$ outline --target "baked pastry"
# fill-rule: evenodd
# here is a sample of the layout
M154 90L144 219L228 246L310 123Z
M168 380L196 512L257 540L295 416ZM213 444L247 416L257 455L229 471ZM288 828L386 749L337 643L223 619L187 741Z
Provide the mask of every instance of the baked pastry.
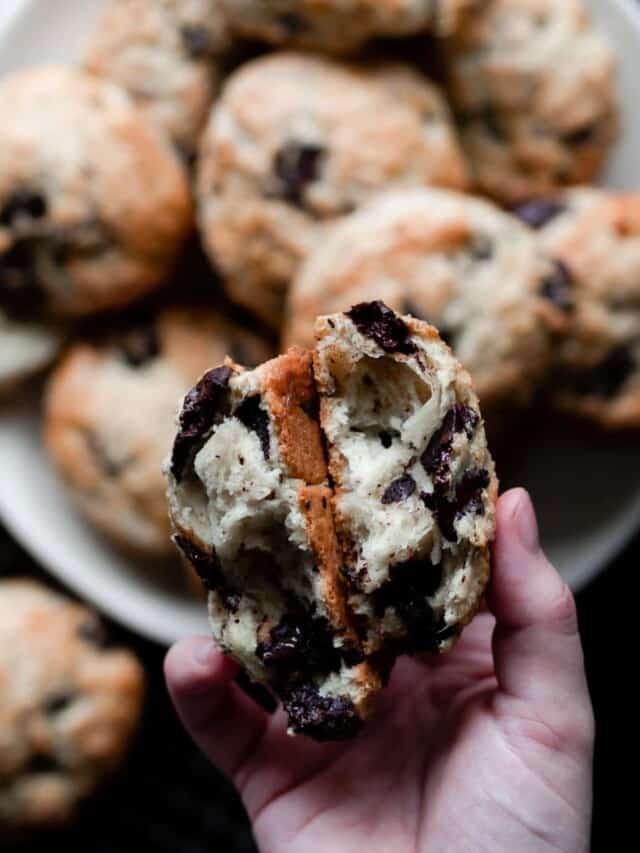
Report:
M144 688L143 670L131 652L107 648L105 631L95 613L32 581L19 580L0 580L0 682L2 689L0 712L0 837L4 840L67 821L75 813L80 802L120 765L140 719Z
M462 137L477 189L502 201L514 204L558 187L591 181L597 174L618 132L614 53L607 41L592 28L581 0L488 0L477 12L467 15L462 26L447 46L451 98L462 124Z
M395 654L447 650L478 610L490 571L489 547L495 532L495 505L498 489L494 465L488 450L481 415L469 375L442 342L435 328L409 317L400 318L381 302L357 304L344 314L320 318L316 326L315 377L321 399L320 420L329 453L329 469L333 484L335 521L348 579L349 609L356 614L365 653L392 649Z
M353 736L367 713L371 695L379 686L379 676L362 658L345 610L339 556L331 510L331 498L318 423L311 414L317 402L309 352L294 350L249 372L230 362L205 374L184 400L170 466L170 508L176 531L175 541L209 588L209 620L215 640L239 661L253 682L268 684L283 701L292 730L325 741Z
M124 92L112 85L80 71L54 67L43 67L8 75L0 83L0 304L27 306L30 317L40 309L59 315L84 315L130 303L166 280L191 226L191 206L186 176L175 154L164 140L143 121Z
M552 332L566 323L568 293L562 270L541 252L534 236L518 220L488 202L468 196L435 189L416 189L382 195L338 224L306 262L291 287L283 344L309 346L313 342L315 316L347 309L355 303L380 299L396 310L433 323L472 376L486 416L509 406L528 403L550 364L552 353Z
M89 43L84 63L89 71L109 79L126 89L148 120L167 133L181 154L188 160L195 154L198 137L205 122L217 89L220 59L230 42L221 0L111 0Z
M29 378L47 368L53 361L61 348L62 340L62 333L56 330L37 323L24 323L6 314L0 306L0 395L4 395Z
M447 106L432 83L409 68L397 65L352 66L311 55L281 52L250 61L229 77L203 136L197 187L200 231L211 258L224 275L230 296L278 330L281 322L283 305L289 281L326 224L358 207L383 187L428 184L465 188L466 165L460 151Z
M78 343L72 347L50 379L45 412L45 443L50 456L80 509L101 532L129 551L145 556L173 555L165 495L166 486L160 467L171 445L176 411L186 390L207 367L231 353L249 363L259 363L272 354L269 346L256 336L240 328L208 308L170 308L137 324L113 333L106 341Z
M454 31L467 8L477 5L477 0L441 0L437 3L426 0L312 0L223 0L231 25L239 35L263 40L276 45L291 45L314 48L336 53L352 50L374 36L403 36L428 29L440 35Z
M400 318L380 302L320 320L312 373L312 352L296 348L249 372L230 361L206 373L185 399L167 472L175 541L208 586L210 623L215 640L240 663L254 682L268 686L282 700L292 731L323 740L346 739L359 730L398 653L447 650L476 610L489 574L488 545L493 535L497 485L470 379L431 326L411 318ZM327 441L332 479L328 479L322 441Z
M591 420L603 427L613 429L640 427L640 195L589 188L581 188L547 198L533 200L516 210L523 220L537 229L542 246L559 261L565 271L573 304L569 326L557 344L556 372L550 389L555 401L563 409Z

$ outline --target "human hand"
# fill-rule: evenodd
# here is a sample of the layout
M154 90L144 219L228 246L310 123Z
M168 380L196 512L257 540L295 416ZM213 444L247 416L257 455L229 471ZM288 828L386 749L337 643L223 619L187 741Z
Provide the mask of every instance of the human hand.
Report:
M211 761L232 779L243 799L262 853L313 853L330 849L332 853L430 851L438 853L527 853L531 851L589 851L594 725L572 595L540 550L534 511L527 493L514 489L499 500L493 576L487 596L488 610L476 617L450 655L399 659L388 687L380 696L376 713L355 741L324 745L286 735L286 718L281 710L271 717L260 709L232 682L237 668L217 650L210 639L194 638L175 645L168 654L164 668L170 693L184 725Z

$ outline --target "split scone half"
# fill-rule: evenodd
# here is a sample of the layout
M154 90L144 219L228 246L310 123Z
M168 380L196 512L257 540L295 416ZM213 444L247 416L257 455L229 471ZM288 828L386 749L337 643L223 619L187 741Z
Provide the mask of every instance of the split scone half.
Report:
M217 643L239 662L253 682L266 686L281 699L292 731L328 741L353 737L370 711L372 697L383 685L397 654L447 650L478 608L489 574L489 546L493 536L497 483L472 382L433 327L412 318L401 318L379 301L319 319L314 353L295 348L249 372L230 361L206 374L184 400L168 470L170 510L176 533L175 540L208 586L210 624Z

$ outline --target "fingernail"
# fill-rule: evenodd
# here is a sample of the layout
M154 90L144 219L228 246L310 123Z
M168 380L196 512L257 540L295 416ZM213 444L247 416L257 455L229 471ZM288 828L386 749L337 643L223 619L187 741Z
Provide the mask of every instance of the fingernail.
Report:
M192 654L195 661L201 666L206 666L210 661L215 649L213 642L207 638L200 638L193 646Z
M540 548L538 526L534 508L530 497L527 491L523 489L520 494L515 513L515 526L520 540L525 549L532 554L537 554Z

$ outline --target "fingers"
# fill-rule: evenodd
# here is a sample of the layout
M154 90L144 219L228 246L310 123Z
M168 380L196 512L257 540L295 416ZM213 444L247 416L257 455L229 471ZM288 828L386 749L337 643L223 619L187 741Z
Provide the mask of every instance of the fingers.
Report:
M518 488L505 494L499 500L493 572L487 599L497 623L493 641L496 674L502 691L530 703L543 714L552 709L560 717L566 712L568 725L575 724L577 706L584 709L587 728L591 713L574 600L570 591L542 551L539 543L537 522L531 501L526 491Z
M238 667L217 649L210 638L194 637L180 642L172 647L166 657L164 668L168 689L179 717L192 738L215 765L232 779L259 741L266 727L268 716L233 683Z

